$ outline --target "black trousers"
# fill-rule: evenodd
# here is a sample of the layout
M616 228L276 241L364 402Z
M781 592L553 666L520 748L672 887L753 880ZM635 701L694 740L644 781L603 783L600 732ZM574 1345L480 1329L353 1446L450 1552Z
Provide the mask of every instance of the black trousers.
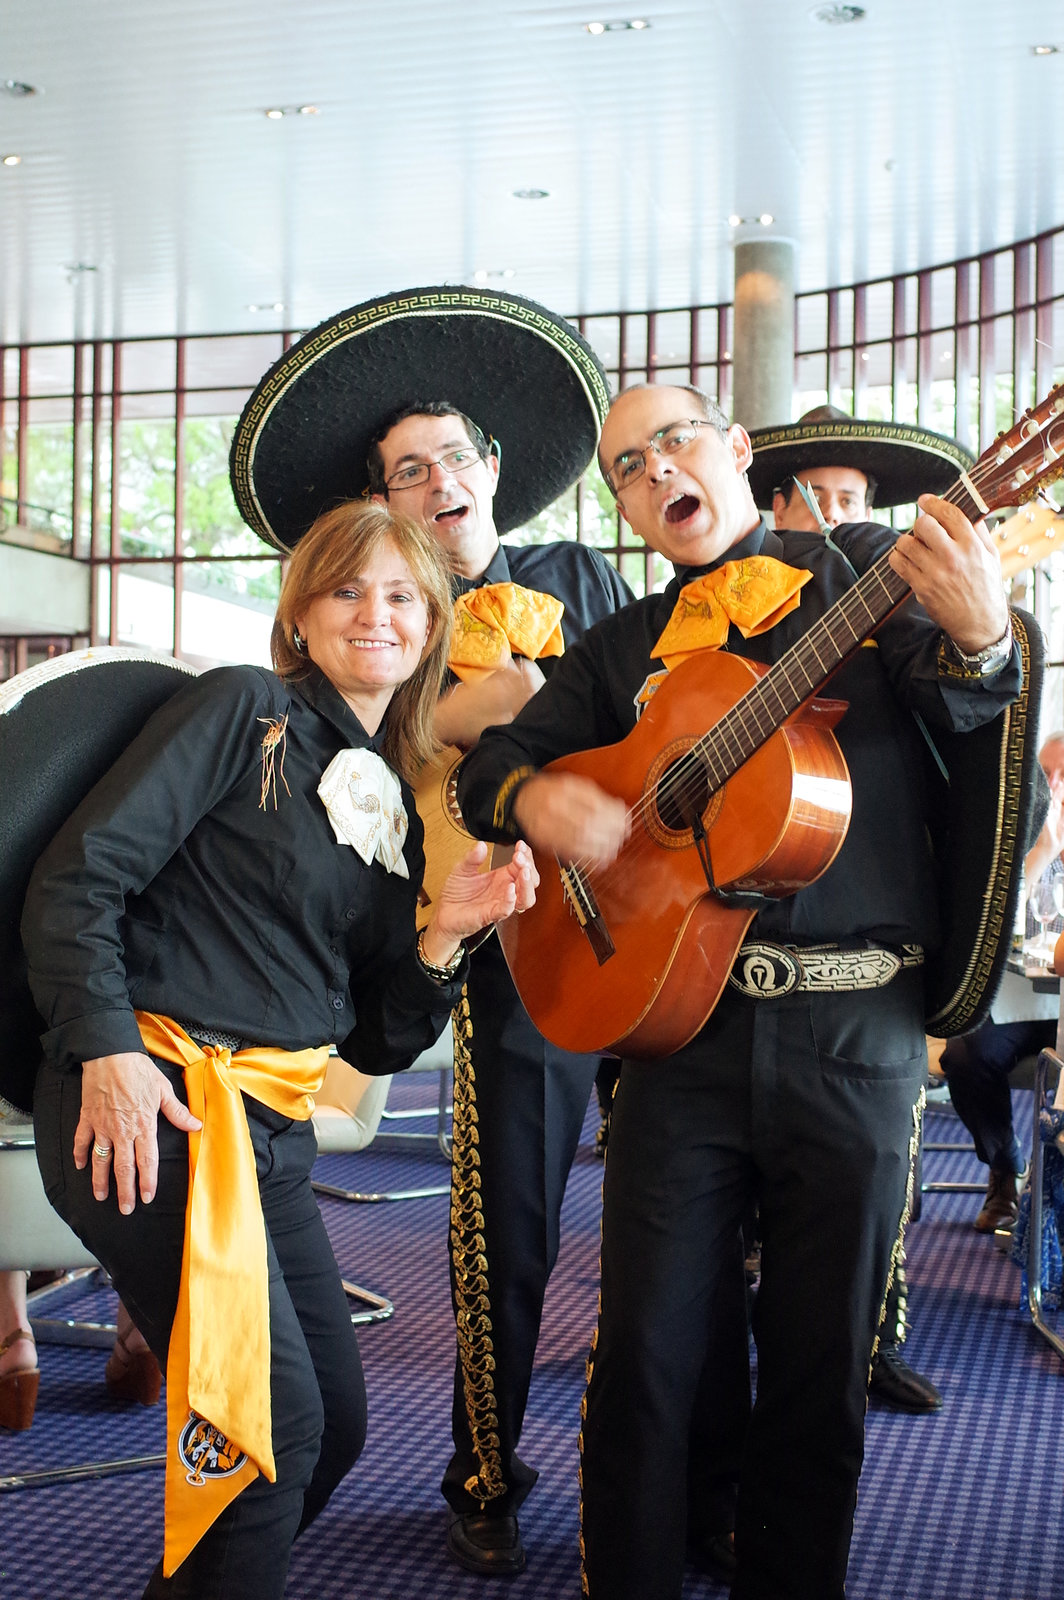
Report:
M1009 1075L1024 1055L1036 1054L1056 1040L1056 1024L1051 1020L1004 1023L986 1022L972 1033L951 1039L942 1054L941 1066L949 1085L950 1097L960 1119L972 1135L979 1159L997 1173L1021 1173L1025 1166L1025 1156L1014 1129Z
M689 1435L721 1283L735 1271L735 1238L752 1202L758 1205L762 1246L761 1281L752 1323L759 1358L757 1394L742 1456L736 1524L737 1571L731 1600L842 1600L860 1468L870 1351L905 1196L916 1099L926 1070L920 974L902 973L883 990L752 1002L727 991L705 1029L682 1053L654 1063L624 1063L616 1097L605 1172L601 1304L583 1428L583 1534L589 1600L679 1600L686 1533L685 1485Z
M471 1072L456 1065L451 1223L452 1290L458 1336L452 1427L455 1449L441 1486L447 1501L460 1513L486 1508L501 1515L516 1511L538 1476L517 1454L548 1278L558 1256L562 1200L600 1057L568 1054L548 1043L533 1026L517 995L497 941L489 940L475 955L466 989L471 1023Z
M145 1592L153 1600L277 1600L284 1595L292 1539L316 1516L361 1452L367 1427L365 1390L358 1348L338 1270L308 1178L317 1151L312 1124L290 1121L245 1096L267 1234L271 1348L271 1397L276 1483L259 1476L230 1503L169 1581L162 1578L160 1563ZM122 1217L113 1190L105 1203L94 1201L88 1172L74 1169L71 1146L80 1111L81 1075L41 1071L34 1108L38 1160L49 1199L111 1275L115 1288L164 1368L178 1293L187 1188L187 1137L160 1118L160 1169L156 1199ZM181 1069L157 1060L184 1101Z

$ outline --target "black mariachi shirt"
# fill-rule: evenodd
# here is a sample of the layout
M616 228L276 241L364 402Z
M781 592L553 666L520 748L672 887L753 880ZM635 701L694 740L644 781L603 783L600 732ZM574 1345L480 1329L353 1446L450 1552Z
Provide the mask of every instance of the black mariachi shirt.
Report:
M831 679L821 693L849 704L834 732L847 761L853 792L853 812L846 838L833 864L816 882L760 910L748 934L799 944L861 938L889 944L916 942L933 949L940 939L935 875L927 829L924 769L927 753L913 710L929 725L964 731L990 720L1017 697L1021 684L1020 654L989 680L970 679L939 665L940 631L911 597ZM509 726L487 729L462 767L457 796L467 823L479 837L502 839L514 834L495 819L499 796L516 792L513 775L559 756L615 743L637 722L639 695L664 664L650 655L685 583L725 561L760 553L813 572L796 610L765 634L747 641L732 627L726 649L767 664L781 657L837 599L892 546L897 534L877 524L853 524L834 530L834 549L818 534L787 534L784 540L761 524L711 566L679 570L663 593L647 596L592 629L557 664L551 679Z
M334 1042L344 1058L366 1073L398 1071L435 1040L459 994L466 963L451 984L435 984L416 959L414 925L417 888L423 871L422 828L408 786L402 788L410 828L404 849L409 881L337 843L316 787L325 768L342 748L378 749L353 712L315 666L297 684L255 667L224 667L202 675L167 701L75 812L34 868L22 926L34 999L49 1029L42 1040L47 1062L62 1069L102 1055L143 1049L133 1008L156 1012L290 1051ZM275 751L275 786L262 807L263 737L286 718L284 744Z

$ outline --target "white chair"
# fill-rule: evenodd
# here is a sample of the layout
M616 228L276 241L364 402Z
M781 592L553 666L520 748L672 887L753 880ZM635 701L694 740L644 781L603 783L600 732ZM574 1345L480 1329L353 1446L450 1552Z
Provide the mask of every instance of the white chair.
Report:
M324 1085L317 1098L313 1120L320 1154L352 1153L366 1149L374 1141L382 1146L399 1146L409 1141L433 1141L449 1162L451 1148L447 1126L453 1057L453 1034L449 1024L437 1042L420 1056L407 1071L411 1073L434 1072L439 1075L439 1093L436 1107L427 1111L411 1110L387 1111L386 1104L392 1080L390 1076L374 1077L362 1074L335 1055L330 1059ZM438 1186L378 1192L348 1189L314 1180L313 1189L327 1196L355 1203L372 1203L430 1197L449 1193L449 1182ZM434 1132L381 1131L382 1122L433 1115L436 1125Z
M0 1270L63 1270L64 1277L29 1296L30 1325L38 1342L111 1348L116 1332L116 1325L35 1314L59 1292L78 1280L107 1280L96 1260L48 1202L37 1165L32 1122L22 1114L11 1112L0 1117ZM0 1492L74 1481L164 1465L164 1452L124 1458L96 1461L0 1477Z

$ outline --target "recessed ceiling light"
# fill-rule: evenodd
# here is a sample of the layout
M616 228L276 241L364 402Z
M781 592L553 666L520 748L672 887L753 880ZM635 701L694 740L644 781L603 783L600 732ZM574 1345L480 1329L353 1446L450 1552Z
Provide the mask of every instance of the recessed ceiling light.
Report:
M285 309L284 302L273 302L271 303L249 303L246 309L251 313L279 312Z
M16 98L23 98L33 96L39 92L35 86L18 80L6 79L0 85L5 93Z
M647 18L635 18L633 19L617 19L609 21L594 21L584 24L585 31L593 35L601 35L608 32L629 31L646 31L652 26Z
M265 116L271 120L280 120L284 118L285 112L282 108L276 107L265 109Z
M758 221L762 226L770 226L774 220L773 214L766 212L759 214Z
M827 25L844 25L862 20L866 14L865 8L857 5L842 3L835 3L831 0L831 3L823 4L814 8L810 14L814 20Z
M515 275L515 269L511 268L504 269L477 269L473 274L474 281L482 283L492 280L512 279Z
M22 159L20 155L12 153L2 156L2 164L7 167L16 167L21 164Z
M775 216L767 211L754 216L743 217L736 213L730 214L727 220L729 226L734 227L745 225L755 225L768 226L772 224Z
M1037 44L1032 47L1032 53L1037 56L1049 56L1059 52L1059 47L1052 44Z
M729 226L735 227L740 226L743 220L738 214L732 212L727 219Z
M532 187L528 188L515 189L512 193L514 198L531 201L548 198L550 193L545 189Z
M298 114L302 116L315 116L320 114L320 108L315 105L308 104L298 107Z

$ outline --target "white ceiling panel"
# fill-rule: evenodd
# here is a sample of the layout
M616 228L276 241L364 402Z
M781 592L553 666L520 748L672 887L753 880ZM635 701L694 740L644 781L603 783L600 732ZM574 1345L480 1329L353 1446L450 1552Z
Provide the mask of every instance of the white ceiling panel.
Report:
M1064 164L1057 124L1064 97L1064 8L1055 0L1004 7L986 0L868 0L862 20L828 25L800 0L647 0L646 28L587 33L593 8L512 0L228 0L7 0L0 37L0 77L35 85L29 98L0 93L0 155L20 155L20 165L0 168L0 339L10 342L309 325L346 305L405 286L486 279L572 314L730 299L736 232L726 219L772 213L772 231L797 240L799 287L809 289L934 264L1010 242L1064 222ZM600 20L621 22L636 0L609 0ZM513 197L529 187L550 191L541 201ZM1033 45L1057 44L1058 54L1036 58Z

